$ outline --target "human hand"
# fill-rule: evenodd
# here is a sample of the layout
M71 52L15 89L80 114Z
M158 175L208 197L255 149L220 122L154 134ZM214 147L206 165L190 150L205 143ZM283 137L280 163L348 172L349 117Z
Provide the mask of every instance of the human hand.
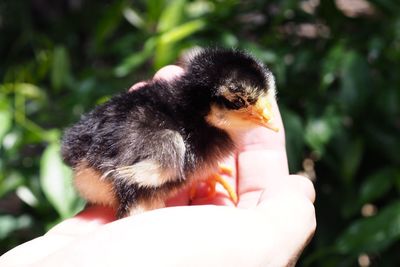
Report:
M45 266L73 265L78 266L138 265L144 266L290 266L295 264L297 258L315 230L315 217L313 204L315 193L310 181L301 176L289 175L288 171L283 128L277 105L273 103L275 121L281 130L278 134L265 129L256 129L246 135L236 157L227 162L234 168L234 177L228 178L239 194L239 201L235 209L223 188L217 188L218 192L214 197L207 200L201 197L201 187L198 199L193 199L192 204L218 204L212 205L187 206L190 200L188 192L183 192L168 203L168 208L151 211L140 215L115 221L114 210L97 206L90 207L73 218L64 221L56 226L43 236L22 245L9 252L0 259L0 266L22 265ZM169 66L156 73L155 78L171 79L184 71L177 66ZM138 89L142 84L138 83L132 90Z

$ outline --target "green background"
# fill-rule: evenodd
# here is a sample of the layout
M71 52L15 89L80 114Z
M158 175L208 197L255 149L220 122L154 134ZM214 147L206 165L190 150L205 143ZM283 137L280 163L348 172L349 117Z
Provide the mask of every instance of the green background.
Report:
M176 60L182 52L196 46L238 47L249 51L270 67L276 76L279 102L287 134L287 143L291 172L304 172L313 179L317 192L316 206L318 227L315 236L299 261L298 266L369 266L396 266L400 266L400 104L400 2L396 0L373 0L331 1L317 0L297 1L173 0L138 1L30 0L1 1L0 6L0 254L21 243L42 234L57 222L76 213L84 204L71 188L71 171L63 165L59 155L59 139L64 128L77 120L81 114L136 82L150 77L159 68Z

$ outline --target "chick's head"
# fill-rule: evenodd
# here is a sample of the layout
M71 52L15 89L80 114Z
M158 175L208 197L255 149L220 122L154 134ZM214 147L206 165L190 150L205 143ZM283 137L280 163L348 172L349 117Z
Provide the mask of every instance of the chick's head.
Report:
M233 51L229 50L215 53L206 53L202 62L206 62L200 67L208 70L203 72L210 76L205 78L213 83L209 85L212 89L212 94L210 104L210 110L206 117L206 121L215 127L230 131L244 130L258 126L262 126L277 131L272 121L272 114L271 105L275 97L275 83L273 75L266 67L247 54L237 51ZM207 62L213 62L213 64L207 65Z

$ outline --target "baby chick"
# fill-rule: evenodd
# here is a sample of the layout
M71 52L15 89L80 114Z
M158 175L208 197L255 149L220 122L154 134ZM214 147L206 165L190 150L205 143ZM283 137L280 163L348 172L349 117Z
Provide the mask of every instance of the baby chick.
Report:
M275 84L273 75L266 67L246 53L236 50L213 49L209 48L198 51L186 59L183 65L184 73L173 81L152 80L138 90L119 94L82 117L80 121L65 132L62 147L62 155L66 163L73 167L75 174L75 185L82 197L93 203L114 206L117 210L117 216L122 217L162 207L166 200L182 189L210 176L218 170L218 163L234 152L239 133L260 126L276 130L271 121L271 102L275 96Z

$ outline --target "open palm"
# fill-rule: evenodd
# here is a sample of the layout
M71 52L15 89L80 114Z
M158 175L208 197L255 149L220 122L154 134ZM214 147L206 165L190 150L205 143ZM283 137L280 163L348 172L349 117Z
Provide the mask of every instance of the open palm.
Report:
M223 188L217 187L217 194L211 198L204 198L205 188L200 186L195 199L190 200L189 192L183 192L167 203L167 208L152 211L136 216L116 220L112 209L98 206L89 207L73 218L63 221L43 236L24 244L5 254L0 260L0 266L17 265L58 266L123 266L127 265L138 266L292 266L315 231L315 217L313 203L315 196L314 188L309 180L301 176L289 175L285 146L284 130L277 105L273 102L274 121L281 130L277 133L263 128L256 129L243 136L241 145L236 155L227 161L234 171L233 177L225 177L238 193L239 199L236 208ZM167 66L159 71L154 78L172 79L184 71L176 66ZM132 90L138 89L143 83L138 83Z

